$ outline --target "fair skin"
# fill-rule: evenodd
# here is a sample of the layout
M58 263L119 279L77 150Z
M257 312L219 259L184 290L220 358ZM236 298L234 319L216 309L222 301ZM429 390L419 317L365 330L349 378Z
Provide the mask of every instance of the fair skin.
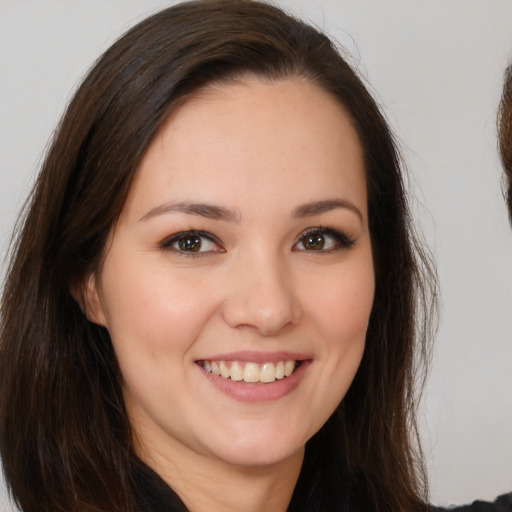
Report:
M109 330L121 370L124 396L139 456L170 484L191 511L286 511L302 464L305 443L319 430L346 394L361 360L374 291L374 272L367 215L366 184L361 145L345 111L333 97L303 79L289 79L268 83L250 77L240 82L208 87L177 108L152 142L139 167L125 205L109 241L101 268L86 284L87 316Z

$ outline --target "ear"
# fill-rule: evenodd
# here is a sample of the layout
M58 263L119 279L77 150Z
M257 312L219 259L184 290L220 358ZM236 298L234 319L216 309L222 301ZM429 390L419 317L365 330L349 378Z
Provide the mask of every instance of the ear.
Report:
M84 282L70 288L71 294L88 320L101 326L106 327L106 319L98 288L98 279L96 274L92 273L86 277Z

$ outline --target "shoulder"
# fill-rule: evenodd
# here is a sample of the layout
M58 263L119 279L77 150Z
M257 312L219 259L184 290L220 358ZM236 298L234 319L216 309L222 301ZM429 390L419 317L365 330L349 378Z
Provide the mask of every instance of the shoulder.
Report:
M512 492L500 496L493 502L476 501L469 505L457 507L447 508L437 507L433 509L433 512L512 512Z

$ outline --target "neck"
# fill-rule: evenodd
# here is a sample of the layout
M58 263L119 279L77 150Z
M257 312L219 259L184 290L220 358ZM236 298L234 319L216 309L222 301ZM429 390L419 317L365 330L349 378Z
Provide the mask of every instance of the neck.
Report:
M303 449L284 460L274 464L253 467L237 466L197 453L180 446L171 448L173 453L152 450L147 446L142 450L138 450L140 458L158 474L179 496L190 512L217 512L229 510L235 512L261 512L271 510L275 512L285 512L290 502L300 471L304 454ZM175 453L183 450L187 453Z

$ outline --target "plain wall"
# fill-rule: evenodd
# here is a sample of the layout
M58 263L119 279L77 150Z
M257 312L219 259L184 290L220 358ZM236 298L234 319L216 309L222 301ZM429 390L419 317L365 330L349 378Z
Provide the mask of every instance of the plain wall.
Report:
M463 503L478 498L490 499L512 489L512 236L500 187L501 170L497 156L495 120L504 70L512 54L512 0L288 0L280 2L333 34L352 54L352 62L369 81L399 139L411 174L411 187L416 198L415 214L437 258L442 289L443 310L431 374L422 406L422 434L429 468L432 501L438 504ZM3 257L15 218L32 181L47 142L71 94L88 67L117 36L146 15L172 3L159 0L0 0L0 251ZM9 510L4 491L0 493L0 510Z

